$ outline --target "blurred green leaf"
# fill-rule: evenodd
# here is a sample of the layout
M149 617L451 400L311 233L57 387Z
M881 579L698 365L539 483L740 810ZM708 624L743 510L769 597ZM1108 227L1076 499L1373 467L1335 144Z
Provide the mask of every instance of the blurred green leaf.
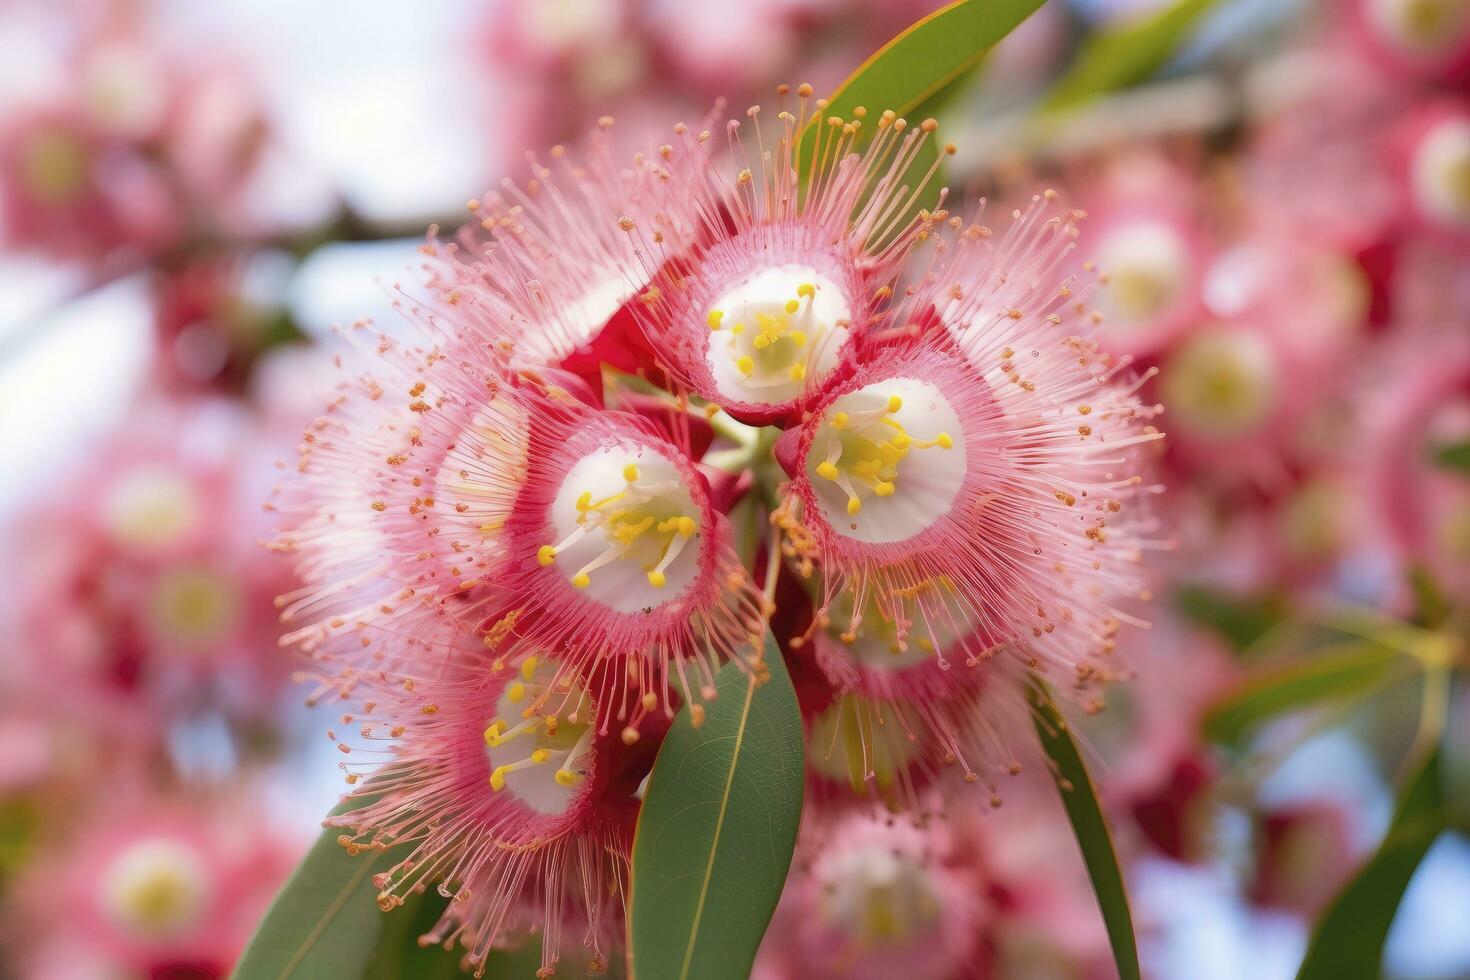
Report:
M1169 61L1201 16L1213 6L1215 0L1179 0L1163 9L1107 26L1085 40L1071 66L1054 84L1042 102L1042 111L1050 113L1074 108L1096 97L1150 78Z
M1286 619L1289 614L1287 603L1280 595L1268 593L1257 596L1237 596L1199 585L1184 585L1175 591L1175 605L1185 616L1198 625L1218 632L1237 652L1249 648Z
M1205 736L1225 745L1238 745L1246 734L1261 723L1289 712L1328 702L1359 696L1381 689L1417 670L1416 661L1380 644L1366 641L1356 641L1315 650L1303 661L1261 668L1246 676L1242 682L1207 709L1202 723Z
M681 710L661 748L651 774L634 841L628 924L631 974L643 980L746 978L784 884L795 844L804 784L803 730L793 688L778 648L768 635L764 660L770 675L757 686L734 664L726 664L715 677L719 696L707 706L707 718L698 729L690 723L688 706Z
M1033 719L1044 750L1053 765L1053 776L1086 865L1106 927L1119 975L1122 980L1138 980L1140 972L1135 936L1125 884L1108 827L1097 798L1097 793L1067 722L1056 706L1047 687L1039 678L1032 678L1027 688L1027 696L1033 710Z
M1457 470L1463 473L1470 474L1470 440L1441 444L1433 448L1431 457L1435 465L1443 468Z
M1435 749L1407 783L1389 829L1377 852L1337 896L1316 925L1297 980L1373 980L1381 975L1382 950L1400 901L1422 859L1447 824L1441 778L1440 752Z

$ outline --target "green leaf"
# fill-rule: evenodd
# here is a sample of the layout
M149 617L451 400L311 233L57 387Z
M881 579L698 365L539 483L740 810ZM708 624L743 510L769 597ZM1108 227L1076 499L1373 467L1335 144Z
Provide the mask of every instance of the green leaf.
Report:
M1305 661L1258 669L1207 709L1203 721L1203 731L1211 740L1228 745L1238 745L1246 734L1261 723L1285 713L1323 703L1368 694L1410 675L1416 668L1416 661L1378 643L1354 641L1313 651Z
M459 950L448 952L437 946L420 947L416 940L436 922L447 902L434 891L409 897L402 906L387 914L379 908L373 876L392 867L399 859L400 849L351 856L337 841L343 829L327 828L272 903L235 969L234 980L444 980L461 976ZM486 977L506 979L531 976L539 965L539 943L530 942L525 950L493 954L488 958ZM371 798L352 799L332 812L342 813L365 806Z
M377 905L373 874L387 870L398 859L393 851L353 858L336 840L343 831L332 827L325 830L273 902L236 968L235 980L262 980L358 978L365 974L387 917ZM351 801L333 812L340 813L366 805L367 799Z
M824 115L850 119L859 105L871 113L867 127L859 133L856 149L865 147L876 131L875 114L890 109L914 125L941 106L955 84L972 72L1001 40L1043 4L1043 0L961 0L943 7L918 21L880 48L849 76L830 97ZM938 159L938 143L929 138L905 173L904 182L912 190ZM802 133L797 151L798 172L806 172L800 162L809 159L817 144L823 123L815 118ZM927 195L928 200L916 199L908 211L932 203L934 195Z
M1470 474L1470 439L1456 442L1446 443L1433 447L1431 458L1436 466L1443 468L1457 470L1463 473Z
M1399 904L1423 857L1447 825L1441 778L1440 752L1436 748L1409 781L1386 836L1374 856L1342 890L1317 923L1297 980L1373 980L1381 975L1382 951Z
M1053 86L1043 101L1042 111L1053 112L1074 108L1095 97L1148 79L1167 63L1196 22L1213 4L1215 0L1180 0L1166 8L1107 27L1088 38L1082 45L1072 65Z
M747 977L786 878L799 825L804 779L803 734L795 694L779 650L768 635L764 660L769 673L763 683L753 684L735 663L724 666L715 678L719 697L708 705L706 719L698 729L691 725L687 705L679 714L661 748L651 774L634 841L629 909L630 974L641 980L716 980Z
M1085 863L1106 926L1120 980L1140 980L1140 970L1134 930L1124 881L1108 827L1097 798L1097 793L1067 722L1056 706L1044 682L1034 676L1027 687L1027 696L1034 713L1033 718L1042 746L1053 766L1053 776Z
M1284 621L1290 612L1283 597L1270 593L1259 596L1236 596L1198 585L1184 585L1175 592L1175 604L1184 615L1197 624L1217 632L1238 651L1247 649Z

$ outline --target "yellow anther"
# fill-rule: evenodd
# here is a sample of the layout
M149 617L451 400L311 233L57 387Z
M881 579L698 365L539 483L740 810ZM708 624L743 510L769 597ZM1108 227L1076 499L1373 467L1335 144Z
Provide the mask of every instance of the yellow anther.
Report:
M513 703L518 703L524 700L526 693L525 685L517 681L507 686L506 695L507 699Z
M736 363L737 369L743 374L748 376L754 372L754 360L749 356L741 356Z
M555 781L560 785L567 788L571 788L576 784L578 777L576 773L563 769L558 769L554 775Z
M556 549L551 545L543 545L538 550L537 556L538 562L541 566L548 566L554 563L556 558Z
M590 583L590 576L584 572L579 572L572 578L572 583L576 588L583 589L587 588Z
M504 789L505 785L505 777L503 767L497 767L491 774L489 781L491 788L497 792Z
M772 341L768 333L763 332L757 335L753 341L753 346L758 350L763 350L769 346Z
M896 413L902 408L902 399L896 395L891 395L888 400L887 405L887 412L891 414Z
M697 522L691 517L686 515L680 517L678 523L678 531L683 537L688 538L692 536L697 529Z
M936 444L942 448L947 449L953 448L953 439L948 433L942 432L937 435L935 440Z
M794 346L798 348L804 347L808 339L806 334L801 331L793 331L788 335Z
M834 414L831 421L832 426L837 429L845 428L848 424L849 420L847 413L840 411Z
M521 673L526 682L531 680L538 665L538 658L534 656L530 656L521 664Z
M743 334L746 326L742 323L737 323L732 329L731 333L737 336Z
M623 469L623 476L626 482L633 483L638 479L638 470L635 464L629 463Z
M798 297L805 297L810 298L814 297L815 291L815 285L811 283L802 283L797 288L797 293Z
M650 584L656 588L661 588L665 586L667 581L665 573L656 569L648 572L647 577Z
M884 497L893 495L896 489L895 484L888 481L878 482L874 487L874 491L877 496Z
M724 316L724 312L720 310L710 310L707 316L707 324L711 330L719 330Z
M850 515L856 515L861 509L861 502L859 498L855 496L849 496L847 503L847 513Z
M824 461L815 468L818 475L830 481L835 481L839 475L838 467L833 463L829 461Z
M543 764L549 760L551 754L549 749L543 748L536 748L530 755L531 762L538 764Z
M893 449L901 453L906 450L910 446L912 439L905 433L899 432L890 439L889 442Z
M503 722L497 720L493 722L485 729L483 734L484 740L488 746L495 747L499 745L505 730L505 726Z
M584 491L579 497L576 502L576 506L579 511L586 511L591 507L592 496L590 491Z
M804 362L797 362L790 367L789 372L789 376L792 381L803 381L806 375L806 366Z
M789 314L794 314L800 309L800 304L798 300L795 299L787 301L785 305L785 312Z

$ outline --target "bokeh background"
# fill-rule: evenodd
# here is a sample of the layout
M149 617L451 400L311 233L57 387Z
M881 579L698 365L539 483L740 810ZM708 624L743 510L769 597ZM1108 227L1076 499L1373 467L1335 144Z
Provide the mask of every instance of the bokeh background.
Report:
M343 790L331 706L309 709L279 639L275 597L293 589L289 565L267 547L276 524L264 503L323 400L334 327L369 317L390 331L427 228L460 224L465 202L524 166L525 151L577 140L604 113L653 144L675 120L701 118L722 95L738 110L789 80L829 91L889 37L938 5L931 0L530 0L165 2L0 0L0 905L0 977L62 978L224 977L264 907ZM1094 37L1167 6L1138 0L1050 0L937 110L943 136L959 145L945 180L1007 204L1046 186L1087 211L1083 247L1109 276L1100 298L1106 347L1162 374L1145 382L1164 405L1166 512L1180 546L1160 558L1150 638L1130 655L1140 676L1084 726L1130 879L1147 972L1156 978L1292 977L1316 916L1386 830L1399 771L1427 710L1445 707L1451 772L1470 769L1470 708L1460 689L1412 669L1222 747L1202 734L1202 719L1261 666L1340 653L1342 621L1462 652L1470 585L1470 494L1463 457L1470 423L1470 9L1464 0L1218 1L1148 80L1062 107L1056 84ZM974 886L987 976L1109 976L1106 940L1064 819L1050 793L1018 796L976 828L988 877ZM1389 939L1386 967L1395 978L1470 977L1470 843L1444 836L1416 872ZM778 914L762 967L778 978L792 923ZM146 870L174 869L165 889Z

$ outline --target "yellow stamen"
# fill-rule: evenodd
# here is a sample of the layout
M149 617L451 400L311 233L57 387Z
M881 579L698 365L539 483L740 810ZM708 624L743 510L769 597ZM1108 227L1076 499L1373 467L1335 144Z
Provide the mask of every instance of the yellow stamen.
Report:
M724 312L720 310L710 310L707 316L707 322L710 329L715 331L719 330L724 316Z
M541 566L548 566L554 563L556 558L556 549L550 545L543 545L538 550L537 558L538 562Z

